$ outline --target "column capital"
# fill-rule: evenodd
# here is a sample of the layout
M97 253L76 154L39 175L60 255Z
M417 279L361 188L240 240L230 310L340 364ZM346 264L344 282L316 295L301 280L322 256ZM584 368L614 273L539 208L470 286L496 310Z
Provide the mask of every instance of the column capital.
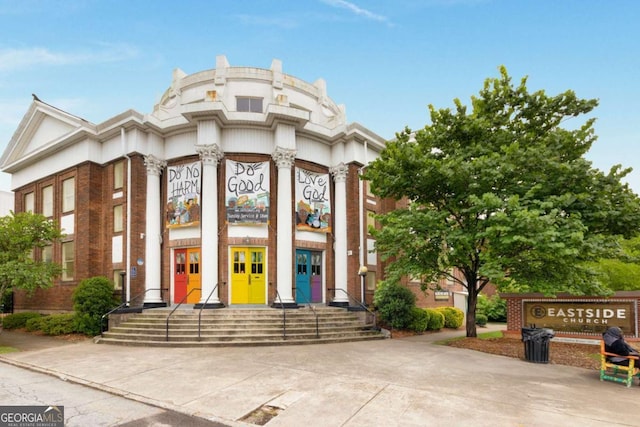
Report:
M341 163L335 166L330 168L329 172L333 175L335 183L336 182L346 182L346 178L348 173L348 166L341 162Z
M278 168L291 168L295 161L296 153L296 149L287 149L280 147L276 147L275 151L272 153L272 157L276 164Z
M223 157L224 153L220 147L216 144L211 144L207 145L196 145L195 148L197 153L199 154L203 164L210 164L216 166Z
M144 157L144 161L147 171L147 175L154 175L159 176L161 173L163 168L167 165L166 161L162 160L151 154Z

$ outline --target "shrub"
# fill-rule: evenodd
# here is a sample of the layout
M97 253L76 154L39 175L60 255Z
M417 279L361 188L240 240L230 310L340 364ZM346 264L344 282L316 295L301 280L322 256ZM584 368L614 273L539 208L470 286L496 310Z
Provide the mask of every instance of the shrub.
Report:
M444 315L440 312L434 309L425 309L429 317L427 328L429 330L440 330L444 326L445 320Z
M101 331L101 326L102 316L118 304L116 299L113 294L114 290L113 285L106 277L94 277L81 281L75 290L72 297L76 314L75 321L75 331L91 336L98 335Z
M507 301L499 297L499 295L494 295L490 298L482 294L478 295L477 307L477 311L487 316L488 321L501 322L506 322L507 318Z
M408 326L408 329L417 332L424 332L427 328L428 323L429 319L429 315L424 309L413 307L411 311L411 319Z
M25 324L25 329L29 332L40 331L42 327L43 321L46 317L47 316L37 316L39 317L34 317L27 320Z
M57 314L44 317L40 319L41 326L40 329L44 334L53 336L60 335L70 334L75 332L75 320L76 316L73 312L69 314Z
M406 328L412 320L412 310L415 306L415 295L407 288L395 282L382 282L374 296L374 304L380 315L381 320L393 328L400 329Z
M487 316L485 314L481 313L476 313L476 325L480 326L484 326L487 324L488 320Z
M3 318L3 328L8 329L15 329L24 328L28 320L34 318L43 316L41 314L34 312L23 312L19 313L11 314Z
M438 307L436 310L442 313L445 319L444 324L445 328L457 329L462 326L464 319L464 312L456 307Z

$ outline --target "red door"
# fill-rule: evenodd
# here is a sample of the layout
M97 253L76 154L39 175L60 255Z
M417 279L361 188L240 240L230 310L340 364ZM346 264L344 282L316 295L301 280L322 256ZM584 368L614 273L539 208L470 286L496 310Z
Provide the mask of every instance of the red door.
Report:
M174 303L180 303L187 293L188 276L186 273L186 263L187 249L178 249L174 251Z

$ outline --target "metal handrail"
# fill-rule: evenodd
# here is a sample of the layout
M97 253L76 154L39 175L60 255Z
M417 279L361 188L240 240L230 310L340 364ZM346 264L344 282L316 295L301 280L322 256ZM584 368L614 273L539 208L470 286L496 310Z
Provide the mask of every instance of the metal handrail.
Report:
M144 295L148 292L151 291L158 291L156 290L165 291L169 289L167 288L150 288L139 294L135 296L128 301L122 303L115 308L111 310L104 314L101 318L101 336L103 335L104 331L104 319L114 312L126 306L130 305L131 302Z
M279 293L277 289L276 290L276 296L277 298L280 302L283 312L283 340L286 340L286 312L285 307L283 303Z
M169 320L171 316L184 302L190 295L192 292L197 291L201 291L201 288L193 288L186 294L176 306L169 314L166 319L166 332L165 341L169 341Z
M376 314L367 307L361 302L359 301L345 290L344 289L336 288L329 288L326 290L331 291L331 290L336 291L340 291L344 292L347 296L347 298L354 301L361 307L371 315L373 319L373 329L378 329L377 327L377 323Z
M301 295L308 305L308 306L312 311L315 317L316 325L316 338L320 338L319 333L319 321L318 314L315 308L311 305L311 301L310 300L303 291L299 290L299 295ZM295 287L294 290L296 293L296 295L298 295L298 291Z
M205 301L201 306L199 311L198 320L198 341L202 340L201 339L201 318L202 312L204 308L208 302L210 298L216 290L218 287L218 283L216 283L216 284Z

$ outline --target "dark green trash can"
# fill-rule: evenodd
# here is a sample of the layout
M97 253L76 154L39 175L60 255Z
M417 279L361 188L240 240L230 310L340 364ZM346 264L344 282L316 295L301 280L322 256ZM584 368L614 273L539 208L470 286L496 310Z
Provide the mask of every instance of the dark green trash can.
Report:
M525 360L535 363L549 363L549 349L550 341L554 336L553 330L546 328L537 328L534 327L530 328L522 328L522 339L524 346Z

